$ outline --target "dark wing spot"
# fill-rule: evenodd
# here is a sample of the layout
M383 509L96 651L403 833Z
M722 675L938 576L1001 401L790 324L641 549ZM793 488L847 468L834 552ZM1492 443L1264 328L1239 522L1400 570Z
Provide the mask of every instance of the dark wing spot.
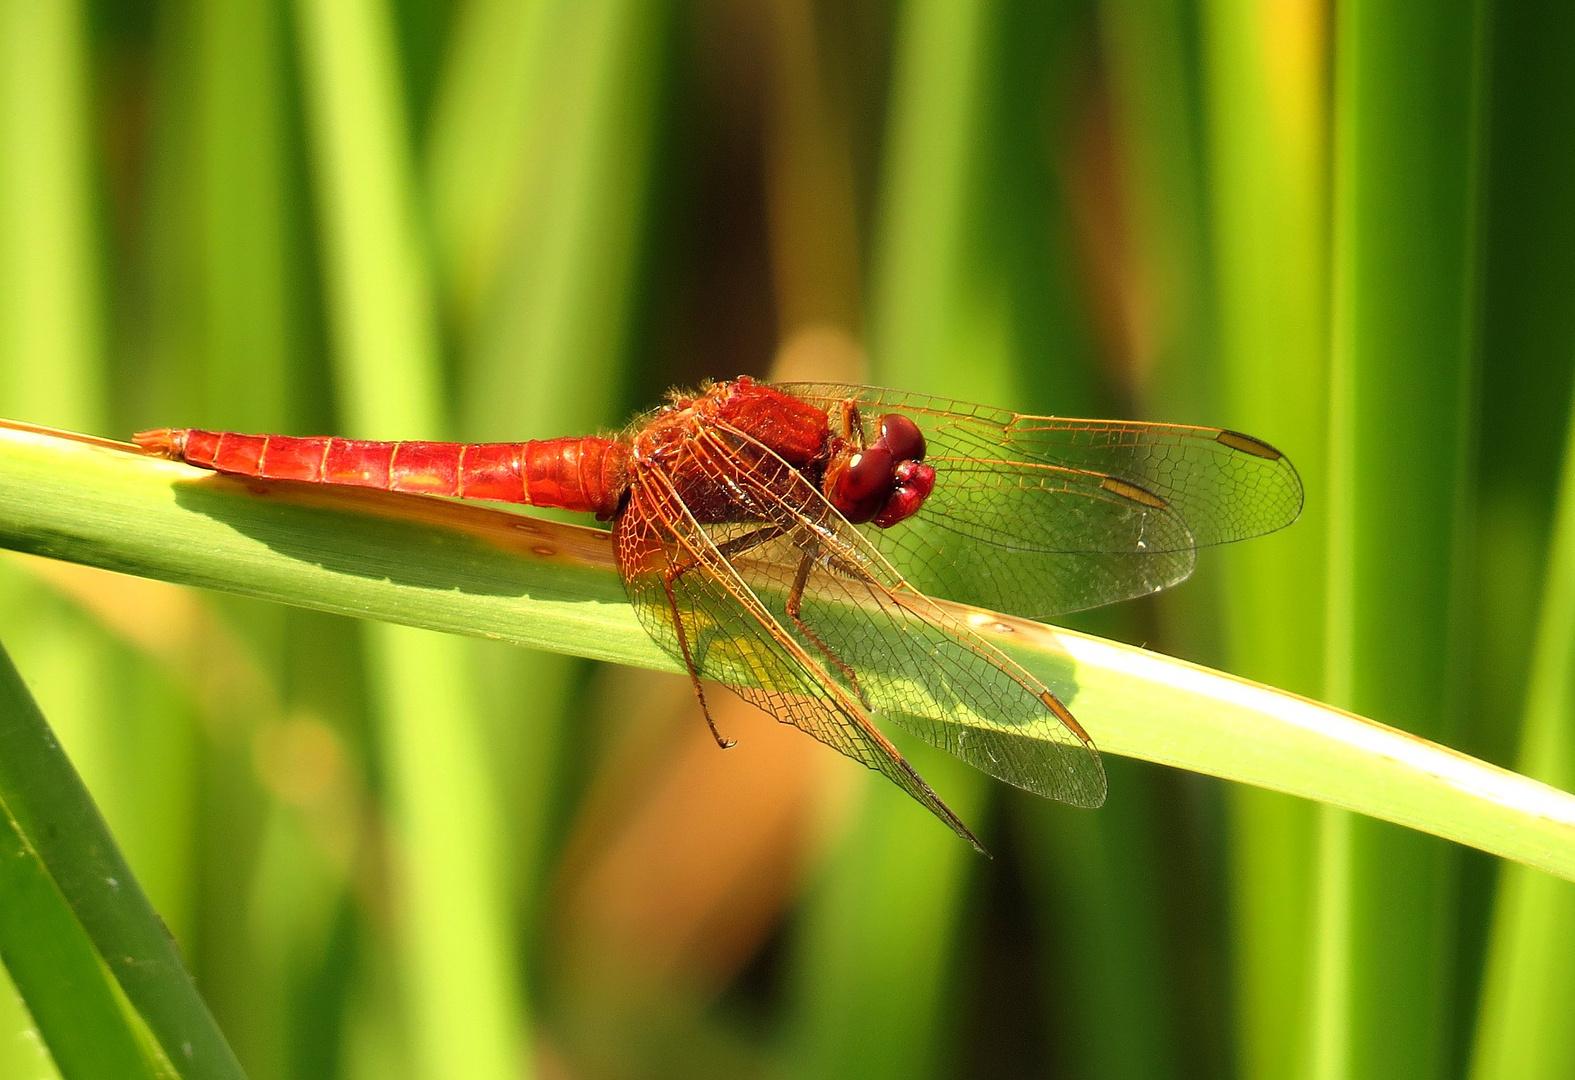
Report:
M1279 460L1284 456L1274 447L1251 436L1229 430L1221 430L1216 437L1216 441L1232 449L1270 460Z
M1039 695L1041 700L1053 714L1087 746L1092 749L1094 744L1086 731L1062 702L1051 692L1047 690Z
M1100 483L1101 488L1128 500L1159 510L1170 510L1169 505L1164 499L1133 483L1110 476L1105 476Z

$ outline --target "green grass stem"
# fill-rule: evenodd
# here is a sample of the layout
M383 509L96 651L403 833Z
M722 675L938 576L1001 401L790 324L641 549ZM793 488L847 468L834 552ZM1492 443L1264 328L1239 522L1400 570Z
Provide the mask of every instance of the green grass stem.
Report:
M1312 497L1295 528L1226 553L1226 661L1233 671L1302 693L1320 695L1324 668L1323 591L1327 477L1327 86L1324 51L1327 29L1313 4L1277 20L1265 18L1262 6L1241 0L1214 0L1204 5L1205 53L1220 376L1224 424L1260 435L1290 455ZM1249 1080L1272 1080L1293 1074L1305 1054L1316 809L1306 803L1252 788L1236 787L1229 796L1236 1020L1239 1066Z
M1448 738L1463 718L1466 527L1470 510L1471 403L1475 388L1482 25L1481 6L1472 0L1424 6L1378 0L1342 10L1336 40L1328 675L1324 691L1333 701L1432 738ZM1452 898L1459 879L1456 854L1432 841L1368 820L1326 821L1331 846L1323 855L1323 871L1346 885L1326 890L1319 944L1329 978L1317 986L1312 1054L1317 1075L1390 1080L1447 1076L1454 1051Z
M0 951L64 1077L158 1076L163 1072L145 1051L105 972L112 974L178 1074L190 1080L244 1076L182 962L175 945L122 855L90 796L8 658L0 652L0 887L6 918L0 926Z
M516 977L497 795L489 772L474 690L459 643L385 623L369 628L369 669L388 768L399 890L403 904L401 981L414 1020L417 1075L433 1079L456 1075L483 1080L519 1077L526 1066L523 996ZM420 236L410 150L389 9L381 0L302 0L296 6L328 264L329 316L337 390L349 434L439 438L448 429L431 285Z
M1575 1073L1575 1034L1567 1020L1575 1009L1575 885L1509 866L1501 878L1491 935L1472 1075L1477 1080L1543 1080ZM1569 427L1561 488L1528 689L1520 765L1528 775L1565 789L1575 783L1575 426Z

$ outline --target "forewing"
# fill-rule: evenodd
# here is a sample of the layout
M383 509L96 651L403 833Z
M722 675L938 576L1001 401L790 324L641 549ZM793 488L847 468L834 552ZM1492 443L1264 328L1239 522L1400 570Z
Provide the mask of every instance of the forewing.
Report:
M973 834L875 727L857 700L828 676L781 627L690 514L662 472L646 468L637 475L625 507L614 525L615 551L626 589L642 626L661 647L705 677L726 684L747 701L887 777L976 847L980 846Z
M844 402L853 402L868 435L881 414L900 411L920 426L928 445L927 461L937 470L936 488L916 517L891 529L863 528L871 543L919 585L936 594L1037 618L1078 610L1150 593L1186 579L1195 564L1195 548L1272 532L1296 519L1302 504L1302 487L1293 465L1275 449L1246 435L1214 428L1030 416L933 397L868 387L825 384L788 384L781 388L826 408L840 431Z
M734 489L743 504L780 532L765 542L741 549L742 524L708 526L721 545L741 550L731 561L735 572L768 612L772 623L846 690L908 731L997 778L1040 795L1087 807L1103 803L1106 781L1096 751L1071 715L1045 686L959 620L905 582L857 529L849 525L800 473L737 431L709 429L698 442L694 460L716 481ZM796 619L789 603L799 583L800 607Z

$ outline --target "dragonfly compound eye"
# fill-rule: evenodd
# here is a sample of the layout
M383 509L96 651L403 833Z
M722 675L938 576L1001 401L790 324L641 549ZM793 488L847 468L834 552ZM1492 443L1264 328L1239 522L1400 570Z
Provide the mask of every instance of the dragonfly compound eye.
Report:
M898 414L887 414L880 419L880 436L876 444L889 450L895 462L922 461L926 452L925 440L917 425L905 416Z
M882 508L872 519L874 524L881 528L887 528L907 519L916 513L934 488L936 473L932 466L913 461L902 461L896 468L893 475L893 490Z
M852 454L841 467L834 466L828 478L827 493L830 502L849 521L856 524L867 522L882 510L893 490L895 464L891 452L881 445L875 445Z

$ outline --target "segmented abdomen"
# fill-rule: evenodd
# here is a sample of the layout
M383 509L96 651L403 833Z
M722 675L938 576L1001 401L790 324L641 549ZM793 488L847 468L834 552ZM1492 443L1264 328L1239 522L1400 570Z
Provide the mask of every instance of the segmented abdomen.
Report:
M620 442L596 437L574 437L513 443L472 444L417 441L383 442L338 438L253 435L197 429L160 429L136 434L135 443L151 452L225 473L259 478L369 487L387 490L558 507L610 517L616 510L627 485L628 448Z

